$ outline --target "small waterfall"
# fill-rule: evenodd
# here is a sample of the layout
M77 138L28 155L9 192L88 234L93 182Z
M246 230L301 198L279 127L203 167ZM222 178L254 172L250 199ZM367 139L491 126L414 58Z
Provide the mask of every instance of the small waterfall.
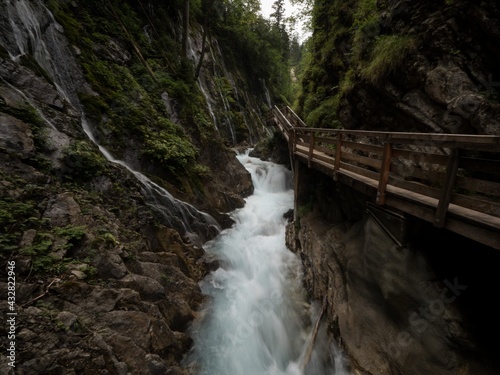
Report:
M201 69L200 74L197 80L198 86L201 92L205 99L209 113L211 117L214 124L215 129L219 132L216 116L213 107L216 101L211 97L209 93L210 91L206 84L206 80L203 73L203 69ZM193 45L194 43L191 37L188 37L188 50L189 58L193 61L193 65L197 66L200 56L198 56L194 50Z
M123 161L114 158L108 150L97 142L84 116L82 119L82 126L84 131L92 142L97 146L103 155L108 161L123 166L141 182L143 186L143 192L148 199L149 205L153 207L171 227L176 228L194 243L200 246L207 238L211 238L221 230L221 227L213 217L203 212L198 210L193 206L185 202L179 200L172 196L168 191L152 181L147 177L141 173L133 169ZM201 233L202 237L198 237Z
M29 54L33 55L42 67L50 72L53 70L49 63L51 59L47 54L40 27L39 21L31 8L30 4L24 1L12 1L8 0L6 6L7 15L13 32L12 34L16 43L4 46L8 51L11 59L18 62L21 56Z
M222 75L218 74L214 63L214 75L219 78L224 78L228 81L231 86L231 89L237 99L238 95L238 90L233 78L231 74L227 70L218 42L214 39L213 43L217 51L217 59L214 55L212 48L211 47L211 52L212 58L214 62L218 62L222 70ZM228 99L222 90L221 83L218 88L225 112L225 117L227 125L234 146L237 142L236 137L236 133L233 121L231 119L228 115L231 111Z
M236 140L235 128L232 120L229 116L230 111L231 111L228 99L227 98L222 90L221 84L218 84L219 93L223 104L224 110L224 112L225 122L231 136L232 144L236 145L237 141Z
M211 297L201 318L192 325L194 347L185 364L191 367L197 375L303 375L307 374L322 375L346 375L341 356L336 347L328 343L324 329L320 329L311 353L313 323L319 314L319 309L313 308L306 303L306 295L302 282L301 261L285 247L285 220L282 215L293 206L293 192L291 188L291 174L285 167L250 157L246 154L237 157L251 174L255 190L253 195L246 199L246 206L234 212L235 226L222 232L217 238L205 245L206 251L221 260L221 268L211 273L202 284L202 291Z
M214 124L215 129L216 129L218 133L219 131L217 124L217 120L213 109L213 99L209 96L204 77L202 72L200 72L200 76L198 78L198 85L204 97L207 104L208 110Z
M144 193L149 200L151 206L156 209L169 224L194 241L200 243L213 236L220 231L220 226L211 216L198 210L191 205L175 198L166 190L148 178L138 171L134 170L123 161L114 158L108 150L99 144L85 118L76 93L79 85L85 82L78 68L73 69L76 65L63 34L63 27L57 23L49 10L38 0L33 4L25 0L8 1L6 8L11 27L12 36L16 43L16 48L8 51L12 60L18 61L23 54L29 54L35 58L39 65L43 67L53 80L60 95L82 114L82 128L90 140L95 144L106 159L111 162L122 166L135 176L142 185ZM39 21L41 17L47 20L47 26L42 34L42 28ZM27 100L38 112L43 113L32 100L22 93ZM56 130L53 124L42 115L49 125ZM199 234L203 238L198 238Z
M264 92L265 93L266 103L270 109L271 107L272 109L272 105L270 93L266 85L265 79L263 79L261 80Z

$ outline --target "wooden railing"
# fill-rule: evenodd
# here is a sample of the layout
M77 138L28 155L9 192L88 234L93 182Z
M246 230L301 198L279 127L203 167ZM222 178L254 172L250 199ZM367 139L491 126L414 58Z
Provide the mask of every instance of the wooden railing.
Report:
M457 227L455 221L447 220L447 216L458 217L462 220L473 222L489 230L500 232L500 136L495 136L397 132L360 131L308 128L289 107L280 109L276 107L271 110L270 118L279 128L289 143L291 155L296 157L332 176L336 180L347 179L359 181L375 194L375 202L380 205L388 204L409 213L426 219L438 227L451 226L455 225L455 231L462 231L464 226ZM421 206L433 209L431 215L428 209L424 216ZM500 248L500 243L493 247Z

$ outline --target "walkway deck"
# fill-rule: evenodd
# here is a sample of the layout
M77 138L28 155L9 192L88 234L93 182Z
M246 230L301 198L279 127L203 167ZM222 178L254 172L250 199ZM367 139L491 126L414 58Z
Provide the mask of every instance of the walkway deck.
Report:
M500 136L395 132L360 131L308 128L289 107L281 108L273 107L267 120L278 127L289 144L291 156L347 185L356 189L373 198L378 205L391 207L432 223L437 227L445 228L496 249L500 249Z

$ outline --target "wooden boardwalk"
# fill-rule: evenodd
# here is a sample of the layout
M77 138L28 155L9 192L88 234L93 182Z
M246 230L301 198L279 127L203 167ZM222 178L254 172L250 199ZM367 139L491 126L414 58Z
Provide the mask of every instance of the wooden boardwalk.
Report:
M395 132L360 131L308 128L289 107L280 108L274 107L269 114L268 121L278 127L289 144L291 156L330 176L335 180L348 185L371 197L377 205L390 207L432 223L437 227L445 228L496 249L500 249L500 136Z

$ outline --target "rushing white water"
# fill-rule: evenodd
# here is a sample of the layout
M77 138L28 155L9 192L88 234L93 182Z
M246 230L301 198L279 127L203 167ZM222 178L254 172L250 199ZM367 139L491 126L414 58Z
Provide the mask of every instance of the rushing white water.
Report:
M311 306L306 303L306 296L302 283L300 260L285 247L285 220L282 215L293 206L290 172L282 166L240 154L239 159L251 174L255 190L253 195L246 199L245 207L234 212L233 217L237 223L205 246L208 253L213 254L221 261L221 267L209 275L202 284L202 291L212 298L203 313L203 317L193 324L194 349L186 362L197 375L302 375L345 374L340 360L328 343L320 342L321 351L313 350L310 362L306 359L311 340L312 323ZM325 335L320 333L317 340L323 340Z
M78 87L75 87L74 73L69 70L66 63L73 58L66 43L61 40L63 28L57 23L52 14L40 0L31 3L26 0L8 0L6 7L8 18L10 22L12 38L15 42L15 46L10 46L9 55L13 61L18 61L23 54L30 54L35 58L39 65L43 67L52 79L59 94L69 103L81 113L82 123L82 128L90 140L95 144L106 159L111 162L122 166L135 176L144 188L143 190L150 204L163 218L169 225L177 229L194 242L199 244L208 238L211 238L220 231L220 226L211 216L198 210L193 206L175 198L165 189L152 181L147 177L121 160L117 159L98 141L87 122L77 95ZM37 110L40 115L53 129L57 130L55 126L43 115L43 111L30 98L15 88L22 95L25 100ZM44 33L39 20L43 16L48 17L49 21ZM197 236L201 235L201 239Z

